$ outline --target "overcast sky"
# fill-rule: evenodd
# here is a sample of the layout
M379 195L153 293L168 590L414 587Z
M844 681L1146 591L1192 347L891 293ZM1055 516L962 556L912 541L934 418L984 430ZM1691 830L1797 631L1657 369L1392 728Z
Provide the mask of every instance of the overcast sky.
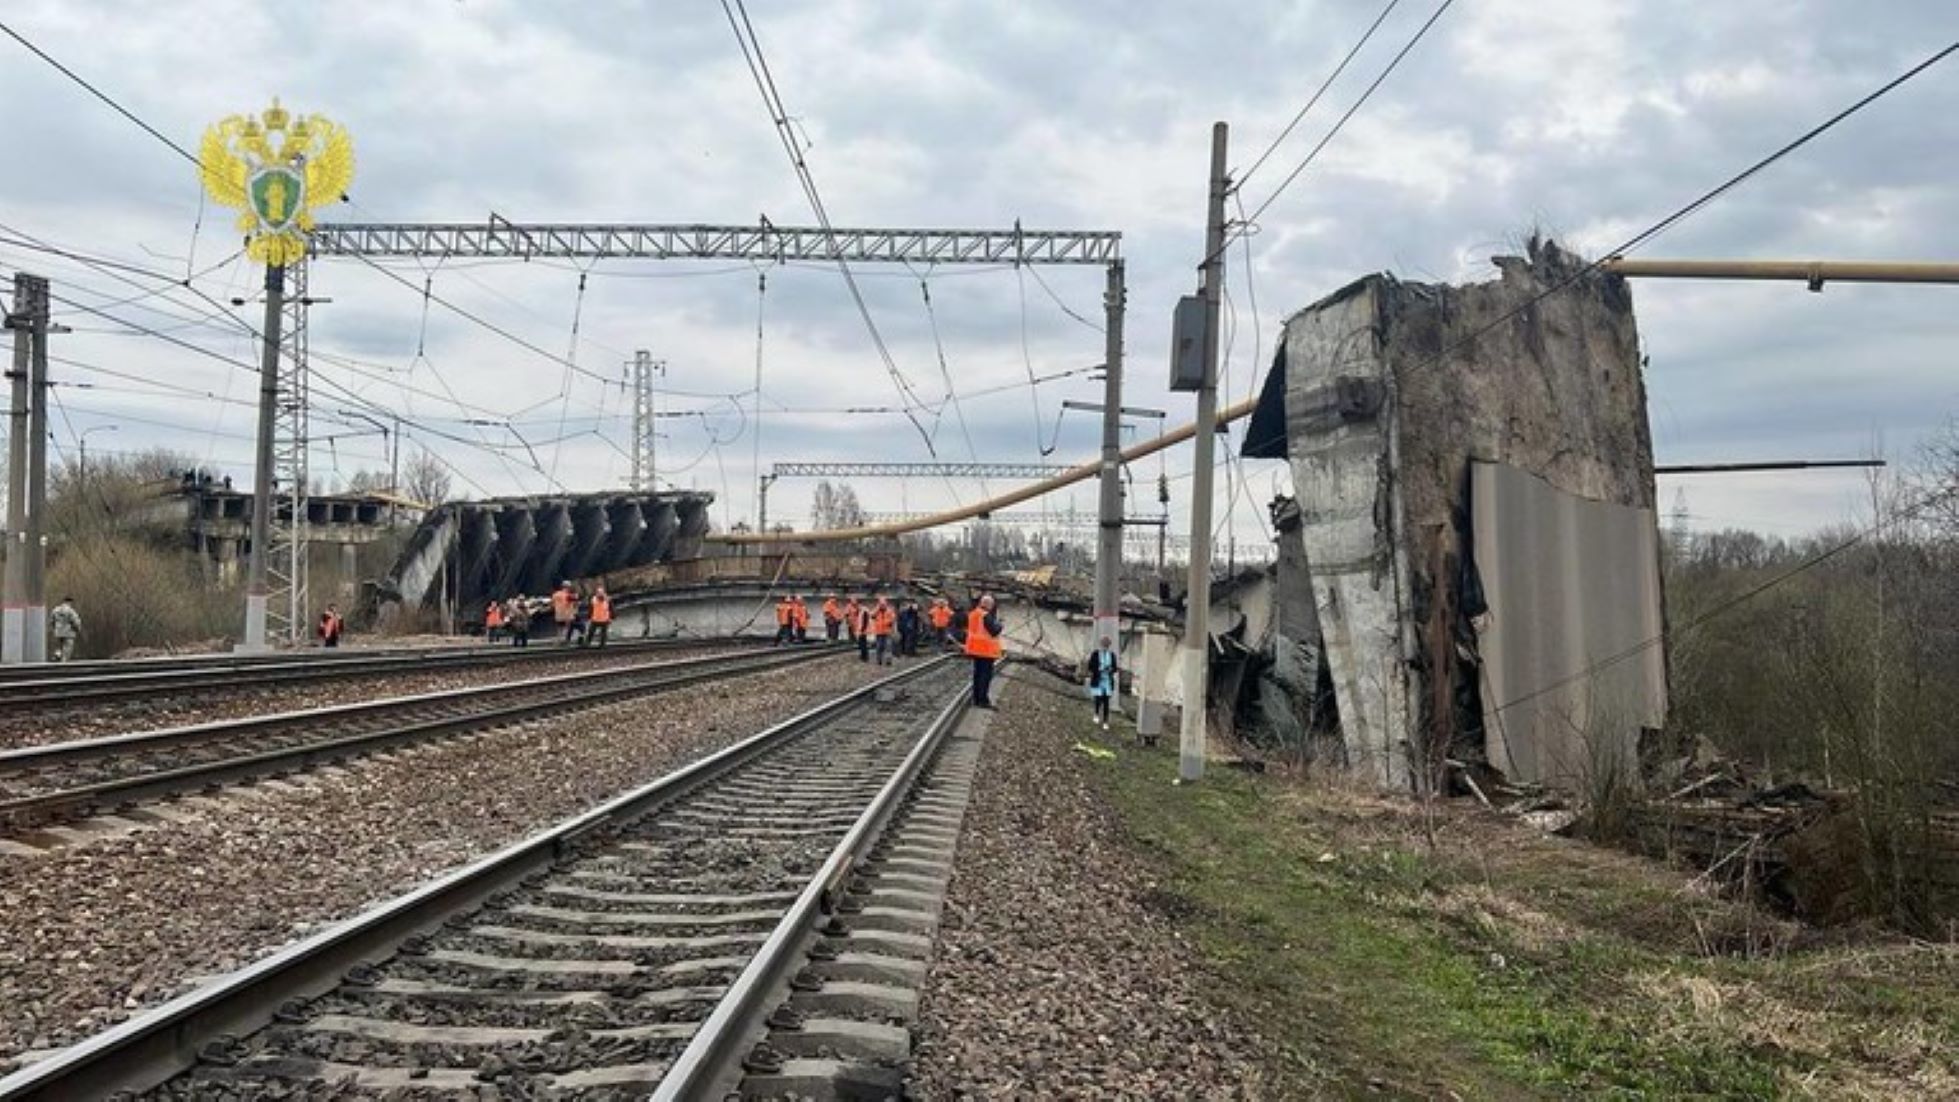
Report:
M1459 0L1312 166L1270 208L1229 266L1231 395L1251 392L1285 316L1371 270L1411 279L1481 279L1536 226L1585 251L1607 249L1958 37L1959 8L1949 0L1569 0ZM330 5L13 0L0 17L176 142L193 149L207 123L269 101L340 120L354 135L361 167L340 220L706 222L805 224L812 220L719 4L420 0ZM1250 165L1380 10L1381 0L1015 3L750 0L750 15L837 225L1119 229L1130 274L1127 401L1189 419L1191 398L1163 390L1170 309L1200 259L1209 124L1231 123L1234 167ZM581 302L574 264L455 262L431 267L434 294L610 379L639 347L668 362L662 408L700 412L663 420L662 478L717 493L717 524L752 515L755 426L751 388L763 309L761 459L928 459L922 437L895 410L900 399L834 269L768 268L766 295L748 264L615 261L591 266ZM1910 454L1959 409L1959 288L1641 283L1634 289L1661 462ZM561 365L421 298L422 266L391 262L406 286L351 260L313 268L315 372L315 474L328 481L383 464L379 436L335 420L347 392L398 410L474 494L622 485L628 411L619 386L567 374ZM960 393L971 446L951 409L927 421L939 458L1072 462L1094 453L1097 424L1058 405L1101 396L1084 373L1029 389L1026 380L1100 362L1101 270L919 269L864 267L859 282L902 373L935 405L946 390L920 280L928 281L946 367ZM257 293L227 212L202 207L192 166L11 41L0 38L1 230L183 276L221 301ZM1662 237L1643 256L1959 260L1959 60L1949 60ZM247 371L69 309L56 346L62 452L88 427L91 451L169 445L248 481L255 378ZM1682 485L1696 527L1744 525L1788 536L1855 515L1856 476L1812 474L1662 480L1665 507ZM56 292L239 362L256 359L250 339L185 290L121 302L157 288L0 243L0 265L50 275ZM1434 9L1431 0L1406 0L1331 93L1244 188L1256 208ZM979 496L977 484L859 483L867 508L919 510ZM1231 527L1255 542L1266 500L1290 484L1282 464L1246 462ZM770 512L805 524L811 484L783 482ZM1191 458L1180 448L1163 462L1181 514ZM1152 460L1139 466L1131 512L1156 511ZM1092 486L1051 503L1093 511ZM465 420L513 420L536 458L507 430ZM198 392L158 391L98 367Z

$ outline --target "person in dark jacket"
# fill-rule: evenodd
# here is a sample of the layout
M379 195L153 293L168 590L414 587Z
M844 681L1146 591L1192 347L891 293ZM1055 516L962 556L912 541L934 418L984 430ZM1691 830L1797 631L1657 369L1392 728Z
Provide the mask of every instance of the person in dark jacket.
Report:
M1093 704L1095 718L1103 730L1109 730L1111 705L1118 686L1118 665L1117 654L1109 637L1105 636L1100 639L1100 646L1084 659L1085 682Z
M918 652L918 644L921 627L921 617L916 601L907 601L897 616L897 627L899 639L898 653L907 656L915 656Z
M514 648L527 648L532 627L533 617L528 599L520 592L509 601L504 620Z

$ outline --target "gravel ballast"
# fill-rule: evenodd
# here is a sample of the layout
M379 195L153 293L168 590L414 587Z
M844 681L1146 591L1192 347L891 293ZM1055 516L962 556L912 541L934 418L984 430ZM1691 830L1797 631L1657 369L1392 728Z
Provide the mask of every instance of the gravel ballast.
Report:
M389 697L504 683L640 663L661 662L749 648L738 644L704 643L699 647L683 647L656 653L623 651L612 654L568 653L560 657L447 670L352 674L344 677L285 685L216 683L192 689L163 690L135 699L91 702L0 714L0 749L17 748L379 699Z
M1157 895L1147 862L1126 840L1121 825L1090 780L1097 762L1073 748L1078 739L1093 739L1088 700L1041 673L1018 668L1005 689L986 742L958 847L936 956L923 993L909 1090L916 1098L935 1101L972 1098L1263 1098L1258 1042L1200 994L1208 982L1193 951L1146 902Z
M200 977L232 970L292 939L506 844L891 671L841 658L658 695L427 746L171 806L172 820L128 835L32 855L0 855L0 1068L24 1052L68 1045L188 988Z

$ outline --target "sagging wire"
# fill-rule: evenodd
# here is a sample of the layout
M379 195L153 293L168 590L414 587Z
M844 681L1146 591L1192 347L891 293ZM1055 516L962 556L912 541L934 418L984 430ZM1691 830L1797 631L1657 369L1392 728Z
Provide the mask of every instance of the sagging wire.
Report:
M952 408L970 458L975 464L979 461L967 419L952 377L936 317L936 310L931 296L928 278L921 275L918 280L938 363L947 396L934 414L935 436L937 425L942 421L947 404ZM956 504L963 504L950 478L946 477L944 481ZM980 482L983 496L992 496L984 478ZM912 267L906 263L907 271Z
M1029 265L1028 270L1041 288L1061 311L1067 316L1097 334L1106 334L1106 328L1077 312L1063 301L1041 275L1037 267Z
M1027 321L1028 315L1025 288L1025 266L1017 264L1016 271L1018 292L1020 341L1024 365L1028 377L1030 398L1032 403L1036 433L1035 442L1040 455L1044 457L1053 454L1054 448L1042 445L1042 429L1043 419L1040 408L1038 391L1039 381L1036 377L1031 360Z
M588 271L580 271L578 280L566 357L566 368L561 384L558 432L562 436L566 417L569 411L573 381L573 373L576 369L583 305L588 283ZM553 446L550 477L555 481L563 444Z

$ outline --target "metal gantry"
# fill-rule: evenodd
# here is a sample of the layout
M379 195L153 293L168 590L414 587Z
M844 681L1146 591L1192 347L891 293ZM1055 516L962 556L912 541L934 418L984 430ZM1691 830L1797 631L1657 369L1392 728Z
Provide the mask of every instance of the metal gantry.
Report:
M493 216L486 224L422 223L321 224L310 235L312 256L633 259L732 259L771 263L794 261L837 262L1108 265L1119 259L1119 231L940 229L824 228L809 226L676 224L583 224L515 223Z
M1103 456L1096 469L1102 484L1100 525L1110 550L1121 531L1118 450L1122 379L1124 271L1120 231L997 229L873 228L774 225L765 218L755 225L515 223L493 214L483 223L354 223L317 225L309 235L310 257L571 259L744 260L759 263L894 263L928 268L940 264L1103 266L1108 271L1105 340L1105 406ZM940 473L936 464L821 465L838 477L903 477ZM1118 554L1097 555L1097 621L1112 617ZM1068 469L1036 464L970 464L962 465L976 477L1047 477ZM765 517L766 485L785 472L780 466L773 474L762 475L758 522ZM877 475L858 469L864 465L890 472Z
M789 461L772 464L772 477L863 478L963 477L978 478L1043 478L1066 472L1070 467L1049 464L994 462L846 462Z

